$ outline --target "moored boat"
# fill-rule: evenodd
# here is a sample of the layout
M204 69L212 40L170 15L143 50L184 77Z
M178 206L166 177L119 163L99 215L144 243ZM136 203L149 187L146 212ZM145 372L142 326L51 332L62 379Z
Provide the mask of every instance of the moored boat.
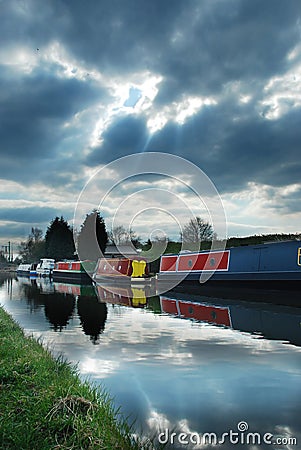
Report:
M131 259L129 258L100 258L97 263L92 279L98 283L110 283L141 285L149 284L153 281L149 275L147 262L142 258Z
M23 263L19 265L16 270L17 274L24 275L30 275L30 272L32 264L29 264Z
M89 275L85 270L84 265L82 261L60 261L55 264L52 275L54 281L73 281L90 282L92 281Z
M17 267L16 272L18 275L35 276L37 275L36 271L37 263L22 263Z
M179 281L180 285L187 284L193 287L201 287L200 278L204 273L210 276L203 286L223 286L227 287L240 286L245 288L284 289L300 289L301 283L301 242L296 240L291 241L273 242L257 245L244 246L212 251L188 252L172 255L162 255L158 277L158 283L170 282L170 280Z
M54 266L55 260L50 258L42 258L36 267L36 275L38 276L45 277L49 277L53 274L52 273Z

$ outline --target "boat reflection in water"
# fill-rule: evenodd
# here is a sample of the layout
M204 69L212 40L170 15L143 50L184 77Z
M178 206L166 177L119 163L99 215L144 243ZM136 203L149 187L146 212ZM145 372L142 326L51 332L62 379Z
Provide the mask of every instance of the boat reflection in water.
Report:
M227 327L244 332L261 335L269 339L285 341L301 347L301 309L296 307L276 305L265 303L218 299L202 296L185 295L175 292L159 296L147 297L147 289L127 286L118 288L114 287L114 292L100 285L51 282L45 279L31 279L24 277L18 277L19 282L21 282L28 302L33 304L33 308L44 306L45 316L55 331L62 331L69 323L70 319L74 316L76 307L83 332L90 337L92 343L98 343L100 336L104 331L108 313L108 305L117 305L134 308L143 308L152 312L174 316L183 319L188 319L198 322L205 322L214 325Z
M267 303L259 303L243 302L239 303L235 302L228 303L224 302L213 302L212 299L204 298L197 301L188 299L161 296L160 301L162 312L184 319L191 319L200 322L206 322L212 324L225 326L237 330L254 334L261 335L266 338L274 340L286 341L301 347L301 309L299 308L274 305Z
M130 286L126 287L118 288L114 287L114 291L107 289L100 285L96 285L95 288L99 300L108 303L113 304L117 304L137 308L145 308L147 305L147 299L145 290L141 288L131 287Z

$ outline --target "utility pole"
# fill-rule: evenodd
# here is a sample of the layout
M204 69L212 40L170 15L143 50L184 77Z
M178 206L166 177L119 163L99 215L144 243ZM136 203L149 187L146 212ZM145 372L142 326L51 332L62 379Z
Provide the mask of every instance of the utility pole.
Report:
M7 261L8 262L12 262L13 260L13 243L10 241L8 241L8 245L3 245L1 246L2 250L1 249L0 253Z

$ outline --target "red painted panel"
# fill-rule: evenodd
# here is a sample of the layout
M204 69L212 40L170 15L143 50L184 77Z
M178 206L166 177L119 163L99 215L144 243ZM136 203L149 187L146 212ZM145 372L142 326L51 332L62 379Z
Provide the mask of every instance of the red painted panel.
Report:
M219 252L205 253L186 255L180 255L178 270L181 271L187 271L194 270L192 271L213 270L228 270L229 250L224 252Z
M189 271L195 268L196 265L198 260L199 255L197 254L192 254L190 255L180 255L179 259L178 270L181 271Z
M188 318L192 318L199 321L204 321L221 325L231 326L230 315L228 308L218 307L209 305L205 305L189 302L185 302L179 301L178 304L180 311L181 316Z
M163 297L161 297L161 306L162 312L167 312L165 313L171 314L178 315L177 302L176 300L167 299Z
M67 262L59 262L56 264L56 268L60 270L69 270L69 263Z
M162 272L167 271L175 271L176 269L176 264L178 257L179 256L162 256L161 259L160 271Z
M80 262L73 262L71 265L71 270L74 270L79 271L81 268L81 266Z
M114 258L110 259L99 259L97 269L97 274L100 275L116 275L114 276L123 275L130 275L132 270L131 265L131 261L127 259L123 259Z

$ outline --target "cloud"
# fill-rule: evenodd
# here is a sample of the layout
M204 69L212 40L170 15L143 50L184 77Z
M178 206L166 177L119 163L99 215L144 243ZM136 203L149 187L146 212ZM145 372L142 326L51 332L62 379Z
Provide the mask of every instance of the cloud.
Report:
M85 84L75 79L60 79L51 74L37 73L19 80L19 84L14 81L0 80L6 85L2 90L2 98L0 110L0 128L1 146L0 151L1 165L0 174L1 178L32 180L33 176L32 168L34 168L34 177L43 179L45 172L49 171L48 163L55 159L59 160L71 151L68 139L72 141L75 130L64 127L65 122L92 102L96 94L89 84Z
M212 179L221 194L229 194L246 190L253 183L283 189L299 181L301 168L299 162L300 125L301 9L299 0L266 2L204 0L136 2L132 0L117 2L91 0L87 5L77 0L70 2L55 0L42 7L37 0L13 1L1 3L0 96L0 176L4 183L18 182L26 197L34 185L42 189L45 201L56 190L61 197L76 198L92 170L124 155L148 151L166 152L184 157L196 164ZM298 207L297 202L279 194L279 215ZM20 196L20 191L10 191L12 198Z
M299 147L301 140L301 130L298 124L301 110L296 108L275 121L268 120L257 113L254 104L248 105L238 105L234 98L215 105L206 107L186 120L183 125L170 121L160 130L152 136L147 131L146 118L140 117L124 117L113 122L102 135L103 143L91 153L88 159L89 163L105 163L131 153L137 153L145 150L171 153L189 159L207 173L215 183L220 193L239 190L245 187L251 181L278 186L282 186L300 181L300 168L298 163Z
M54 208L44 207L39 207L33 206L35 207L11 208L0 208L0 221L12 221L28 223L43 222L47 222L56 216L57 212Z
M112 123L101 135L102 143L98 148L94 149L88 158L87 162L91 164L100 164L107 163L123 156L134 153L138 153L142 151L148 139L148 134L146 124L143 118L132 116L123 116L116 119Z

